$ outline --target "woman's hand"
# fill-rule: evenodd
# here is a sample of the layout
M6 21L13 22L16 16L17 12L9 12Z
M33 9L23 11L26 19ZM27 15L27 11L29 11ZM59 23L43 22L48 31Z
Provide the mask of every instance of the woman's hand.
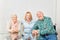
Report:
M15 28L11 31L15 32L18 32L18 28Z
M33 38L34 36L38 36L38 32L39 34L38 30L33 30L32 33Z
M11 33L18 32L18 29L16 28L14 29L10 29L10 31Z

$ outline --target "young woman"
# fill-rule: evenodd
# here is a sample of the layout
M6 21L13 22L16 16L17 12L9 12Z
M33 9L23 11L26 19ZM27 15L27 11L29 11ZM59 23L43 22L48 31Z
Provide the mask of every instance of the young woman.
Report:
M21 37L23 29L20 22L18 21L17 16L16 14L15 14L11 16L11 19L9 23L8 24L8 30L10 34L11 38L11 40L17 40L18 39L18 35L20 31L20 37Z
M24 37L24 40L33 40L32 37L31 33L33 26L35 22L33 21L31 12L27 11L29 12L26 12L24 20L22 20L22 23L24 27L24 35L23 33Z

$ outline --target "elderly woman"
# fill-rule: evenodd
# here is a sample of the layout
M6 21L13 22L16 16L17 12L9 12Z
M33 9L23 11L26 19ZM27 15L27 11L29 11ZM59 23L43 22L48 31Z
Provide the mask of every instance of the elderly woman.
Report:
M33 40L32 37L31 33L32 31L33 26L35 22L33 21L31 12L27 11L29 12L26 12L24 20L22 20L22 23L24 27L24 35L23 33L24 37L24 40Z
M21 37L23 29L23 25L22 27L20 21L18 21L17 16L16 14L15 14L11 16L11 19L9 23L8 24L8 30L10 34L11 38L11 40L17 40L18 39L18 35L20 31L20 37Z

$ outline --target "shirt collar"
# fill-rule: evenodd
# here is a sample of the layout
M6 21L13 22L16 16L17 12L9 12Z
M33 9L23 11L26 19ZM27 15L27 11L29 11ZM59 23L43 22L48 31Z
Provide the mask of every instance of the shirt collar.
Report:
M44 21L45 17L44 15L44 18L42 20L38 19L40 21Z

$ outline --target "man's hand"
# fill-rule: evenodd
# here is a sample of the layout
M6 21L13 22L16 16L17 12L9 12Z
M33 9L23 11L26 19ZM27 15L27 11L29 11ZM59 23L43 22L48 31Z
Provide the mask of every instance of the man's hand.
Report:
M38 30L33 30L32 33L33 38L34 36L38 36L38 32L39 34Z

